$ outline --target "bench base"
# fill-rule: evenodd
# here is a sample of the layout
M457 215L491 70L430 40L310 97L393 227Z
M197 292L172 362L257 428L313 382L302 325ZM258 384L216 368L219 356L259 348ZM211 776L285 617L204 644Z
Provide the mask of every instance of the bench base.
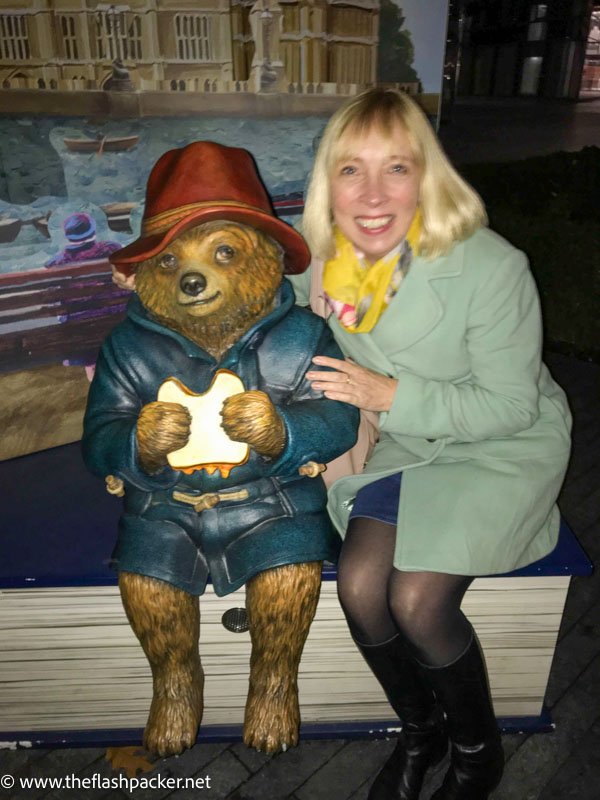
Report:
M125 617L117 586L87 587L3 590L0 594L0 680L3 698L1 739L50 743L100 740L115 743L120 736L139 742L150 704L152 687L149 665ZM486 655L495 710L505 729L547 729L550 724L543 711L543 700L570 578L566 576L479 578L469 590L462 606L476 629ZM303 736L387 736L399 725L394 713L351 638L337 598L335 580L324 580L319 605L302 657L299 681ZM220 620L227 609L244 606L244 589L220 599L211 590L201 598L201 655L206 675L205 708L201 740L239 739L247 692L250 634L227 631Z

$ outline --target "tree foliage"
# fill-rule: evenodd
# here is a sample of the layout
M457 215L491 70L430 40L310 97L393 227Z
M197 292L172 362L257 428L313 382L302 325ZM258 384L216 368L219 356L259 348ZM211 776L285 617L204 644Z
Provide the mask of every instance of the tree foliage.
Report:
M381 0L380 11L378 62L378 80L382 82L412 82L419 81L418 75L412 65L414 60L414 47L410 31L402 30L405 20L401 8L392 0Z

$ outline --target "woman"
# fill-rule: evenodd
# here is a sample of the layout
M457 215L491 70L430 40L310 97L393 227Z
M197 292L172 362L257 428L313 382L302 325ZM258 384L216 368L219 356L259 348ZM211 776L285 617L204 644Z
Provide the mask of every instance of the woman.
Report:
M485 800L502 777L503 752L488 689L484 662L471 626L459 607L474 576L509 571L537 560L555 548L560 518L555 503L569 456L570 415L564 395L541 361L541 330L538 296L524 255L488 229L481 200L451 167L423 113L408 96L390 90L372 89L350 101L330 119L317 154L306 203L303 232L314 256L313 277L322 270L321 293L330 310L329 323L347 360L316 358L307 378L325 395L380 414L380 439L363 473L338 480L330 490L329 511L344 540L338 571L338 592L352 635L403 724L397 747L373 784L369 799L417 800L426 770L442 759L451 741L451 765L434 800ZM309 302L310 274L293 278L298 303Z

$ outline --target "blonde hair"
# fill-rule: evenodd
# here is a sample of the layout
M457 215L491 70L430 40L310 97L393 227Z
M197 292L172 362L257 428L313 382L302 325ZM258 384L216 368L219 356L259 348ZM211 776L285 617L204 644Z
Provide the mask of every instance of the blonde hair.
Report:
M400 124L406 132L417 164L421 171L420 198L419 202L422 218L422 228L419 249L421 255L431 258L447 253L455 242L466 238L480 227L487 225L487 216L481 199L472 187L463 180L450 163L423 111L407 94L391 89L374 88L366 91L352 99L335 112L326 127L315 159L306 199L302 227L302 232L314 256L325 259L334 255L333 223L332 219L330 181L334 169L342 155L342 146L375 128L387 138L392 138L395 126Z

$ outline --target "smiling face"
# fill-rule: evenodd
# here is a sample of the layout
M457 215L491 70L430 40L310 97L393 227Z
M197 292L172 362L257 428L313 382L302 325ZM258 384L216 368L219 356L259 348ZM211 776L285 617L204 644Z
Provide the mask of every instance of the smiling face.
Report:
M402 125L396 123L388 135L374 126L362 133L345 132L338 146L340 155L334 164L330 180L331 192L331 209L334 221L340 230L371 263L384 256L400 243L408 231L418 206L421 176L421 169L414 155L408 135Z
M259 319L270 311L282 277L282 256L280 248L264 234L245 225L223 221L215 221L199 225L185 232L168 244L162 252L140 265L136 277L136 289L141 301L159 321L185 335L213 354L223 352Z

